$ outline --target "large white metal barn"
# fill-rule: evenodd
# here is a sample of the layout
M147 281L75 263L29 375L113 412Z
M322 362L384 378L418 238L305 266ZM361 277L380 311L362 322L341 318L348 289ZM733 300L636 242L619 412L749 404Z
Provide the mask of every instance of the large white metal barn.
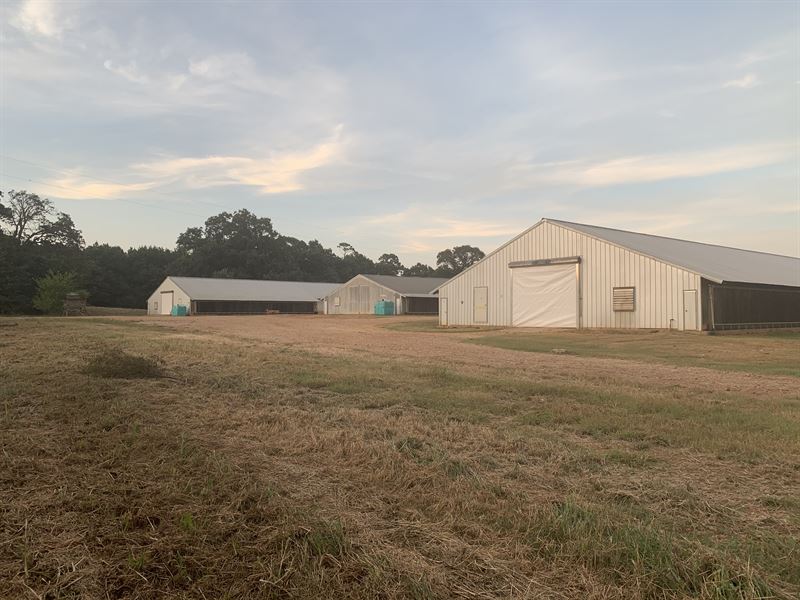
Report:
M207 278L168 276L148 299L148 315L171 315L174 307L183 306L187 307L189 314L263 314L268 312L291 313L322 313L324 309L323 298L341 284L335 283L297 282L262 280Z
M375 305L380 300L394 302L395 314L421 314L436 315L439 307L437 296L433 293L434 289L446 282L448 278L422 277L409 277L386 275L359 274L327 295L326 300L326 314L373 314Z
M587 328L647 328L691 330L779 326L800 326L800 258L751 251L550 219L544 219L439 287L440 325L467 325Z

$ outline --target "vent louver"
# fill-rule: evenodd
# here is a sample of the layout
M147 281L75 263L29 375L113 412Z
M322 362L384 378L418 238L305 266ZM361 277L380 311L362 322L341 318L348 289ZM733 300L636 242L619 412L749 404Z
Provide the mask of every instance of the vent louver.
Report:
M630 312L635 310L635 287L615 287L613 290L613 310L619 312Z

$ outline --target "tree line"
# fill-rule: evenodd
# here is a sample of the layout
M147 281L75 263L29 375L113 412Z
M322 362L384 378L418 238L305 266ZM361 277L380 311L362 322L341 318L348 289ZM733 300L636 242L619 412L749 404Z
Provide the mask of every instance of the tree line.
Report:
M88 296L90 304L97 306L142 308L153 291L167 275L184 276L302 281L343 282L360 273L411 276L451 277L485 256L479 248L465 245L443 250L437 254L436 268L419 262L406 268L394 253L384 253L374 261L344 241L337 246L338 253L315 240L305 241L278 233L268 217L260 217L245 209L217 214L208 218L202 227L190 227L179 235L173 249L149 246L125 249L107 244L86 245L81 232L68 214L57 210L52 201L24 190L12 190L5 194L0 190L0 314L54 310L65 292L81 292Z

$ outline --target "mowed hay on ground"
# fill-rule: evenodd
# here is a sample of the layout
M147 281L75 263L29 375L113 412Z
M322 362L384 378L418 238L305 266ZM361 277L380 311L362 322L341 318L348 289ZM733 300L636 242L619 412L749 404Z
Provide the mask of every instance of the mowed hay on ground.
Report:
M794 598L800 593L800 405L795 378L731 371L732 391L710 390L699 381L666 386L654 370L652 384L592 374L593 359L558 356L587 375L573 378L558 370L546 380L535 370L439 365L409 356L368 354L360 347L314 352L298 345L216 334L194 320L190 328L85 319L24 319L0 331L2 421L0 425L0 597L18 597L395 598ZM86 367L106 363L110 347L124 353L126 365L156 365L171 376L123 378ZM405 331L400 344L446 344L451 355L462 341ZM324 321L297 319L297 327L323 327ZM275 323L253 317L250 330ZM758 382L774 392L758 396Z

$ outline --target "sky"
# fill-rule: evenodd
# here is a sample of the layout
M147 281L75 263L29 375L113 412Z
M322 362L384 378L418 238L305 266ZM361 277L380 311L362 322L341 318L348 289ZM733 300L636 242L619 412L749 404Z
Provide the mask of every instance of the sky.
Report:
M46 196L71 215L89 243L173 246L179 233L224 210L244 208L272 220L280 233L333 246L346 241L371 258L394 251L405 264L434 263L438 250L466 243L490 251L544 217L575 221L789 255L800 256L800 3L791 2L544 2L538 3L374 2L4 2L0 3L0 189L24 189Z

